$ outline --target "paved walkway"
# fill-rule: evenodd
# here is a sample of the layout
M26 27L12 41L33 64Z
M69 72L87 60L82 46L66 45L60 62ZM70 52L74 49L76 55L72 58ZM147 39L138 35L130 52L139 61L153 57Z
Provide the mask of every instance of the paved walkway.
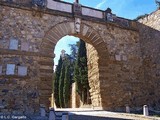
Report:
M160 120L160 117L153 117L149 116L147 117L142 115L130 114L123 113L111 112L101 110L85 109L80 108L76 109L56 109L56 111L61 111L65 112L63 111L69 112L69 120L128 120L126 119L131 120Z

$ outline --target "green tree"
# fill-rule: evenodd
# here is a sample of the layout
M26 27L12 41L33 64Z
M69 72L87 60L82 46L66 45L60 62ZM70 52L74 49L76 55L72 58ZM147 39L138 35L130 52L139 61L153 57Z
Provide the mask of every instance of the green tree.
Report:
M74 79L76 82L77 87L77 91L83 103L84 104L88 104L88 98L89 90L88 75L87 61L86 46L84 41L80 40L78 52L76 63L75 68L74 75Z
M63 91L64 84L65 70L65 62L63 62L60 76L59 83L59 101L60 107L64 108L64 104Z
M145 15L140 15L135 18L134 20L137 21L140 19L142 19L148 16L148 14L143 14Z
M69 103L70 91L70 87L71 83L70 85L71 81L70 83L71 76L70 78L71 75L70 70L70 65L68 61L65 69L65 74L64 83L63 94L64 102L64 106L65 108L69 107Z
M74 60L78 59L77 58L78 47L79 41L75 44L69 44L69 45L71 52L70 57Z
M59 80L61 72L63 62L61 56L58 62L58 64L56 68L55 72L54 76L55 74L54 79L54 95L55 103L57 107L60 107L59 100Z
M80 96L80 97L84 104L88 103L89 92L88 75L87 63L86 48L85 44L81 39L80 42L78 42L75 44L70 45L71 51L71 55L65 54L65 56L61 57L60 58L55 72L54 91L55 102L58 108L59 107L63 107L61 108L68 107L69 107L69 102L70 94L71 90L70 90L72 83L73 82L75 81L77 85L77 91Z
M79 41L77 41L76 44L69 44L70 50L71 50L71 54L69 56L71 57L69 58L71 62L70 63L70 69L71 77L71 81L72 83L75 82L73 77L74 73L74 71L76 63L78 51L79 43Z

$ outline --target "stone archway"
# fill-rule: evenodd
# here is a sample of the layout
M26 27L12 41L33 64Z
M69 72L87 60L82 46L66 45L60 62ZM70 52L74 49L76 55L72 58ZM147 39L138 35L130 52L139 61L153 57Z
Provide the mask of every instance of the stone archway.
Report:
M94 66L90 68L91 73L90 74L89 83L91 88L90 92L91 94L91 98L92 104L94 107L103 108L102 102L101 91L102 90L103 92L103 85L102 88L100 83L104 81L102 80L106 80L105 76L103 76L107 69L107 64L108 54L107 49L103 40L96 30L95 30L90 26L83 23L81 23L81 26L80 33L76 33L75 29L75 25L74 21L66 21L55 25L56 26L51 27L49 31L46 34L41 45L42 51L41 49L41 54L47 54L51 56L53 56L53 51L56 44L61 38L67 35L70 35L78 37L81 39L82 39L87 43L91 44L96 50L98 54L96 61L92 60L90 61L94 62L93 61L97 63L92 65L94 65ZM94 58L96 57L92 57L90 58ZM92 56L94 55L92 54L91 54ZM43 75L43 70L42 73ZM41 80L42 81L43 77ZM42 63L43 65L43 62Z

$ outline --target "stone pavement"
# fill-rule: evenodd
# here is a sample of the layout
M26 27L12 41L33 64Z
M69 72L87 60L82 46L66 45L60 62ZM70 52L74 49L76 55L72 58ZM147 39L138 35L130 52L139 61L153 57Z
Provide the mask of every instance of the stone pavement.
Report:
M33 115L19 114L4 113L2 113L0 112L0 120L48 120L48 116L43 116L45 117L40 116L40 114L37 114L37 113Z
M160 117L155 117L149 116L147 117L142 115L132 114L121 113L115 112L111 112L102 110L98 110L85 108L79 108L75 109L55 109L56 115L56 119L53 118L52 120L62 120L62 116L64 115L68 115L68 119L64 119L67 120L160 120ZM25 120L48 120L49 114L47 113L45 117L41 117L39 113L32 115L19 114L15 115L3 114L0 113L0 120L20 120L18 119Z
M59 111L64 112L68 111L69 116L69 120L160 120L160 117L154 117L148 116L148 117L141 115L133 114L119 113L115 112L111 112L100 110L86 109L82 108L84 109L56 109L56 111Z

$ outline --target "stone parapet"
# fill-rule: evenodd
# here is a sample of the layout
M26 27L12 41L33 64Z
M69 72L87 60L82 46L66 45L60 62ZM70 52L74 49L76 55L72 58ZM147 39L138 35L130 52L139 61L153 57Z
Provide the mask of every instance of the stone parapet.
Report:
M107 21L106 18L105 11L96 9L94 8L83 6L82 7L82 14L77 16L83 19L92 21L97 22L103 23L103 24L107 23L112 24L118 27L121 27L127 29L137 30L137 27L136 22L128 19L123 18L116 16L113 17L113 21ZM43 14L45 13L57 15L61 15L67 17L71 17L71 18L75 17L73 8L74 4L69 3L62 1L48 0L47 8L45 10L41 10L37 11ZM22 1L17 0L12 2L9 2L5 0L4 0L0 2L1 5L5 5L9 6L23 9L27 10L32 11L32 13L36 12L33 8L32 10L32 5L30 0L26 0L22 2ZM38 12L37 15L39 14Z

